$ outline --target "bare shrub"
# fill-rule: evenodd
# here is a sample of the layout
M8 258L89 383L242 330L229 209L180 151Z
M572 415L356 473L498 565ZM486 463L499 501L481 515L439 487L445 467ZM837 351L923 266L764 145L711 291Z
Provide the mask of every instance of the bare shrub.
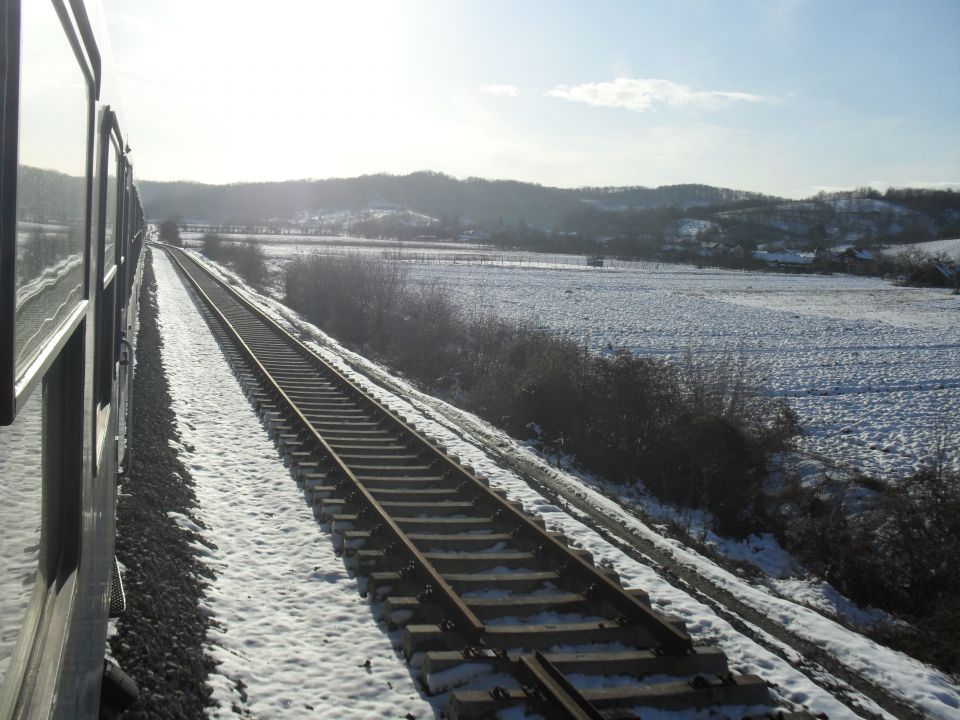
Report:
M476 380L466 398L467 405L495 422L500 422L515 434L526 434L531 423L541 427L545 435L559 444L571 444L583 424L585 385L590 375L589 358L583 346L536 331L528 331L491 319L485 322L475 321L473 326L486 341L475 345L470 359Z
M587 389L591 411L585 434L589 441L584 450L588 458L610 476L624 480L641 479L658 495L668 492L670 486L659 479L671 469L669 441L679 394L675 369L658 360L635 356L623 350L610 357L593 357L591 383Z
M222 261L225 257L225 241L221 235L216 233L206 233L201 238L201 252L207 257L215 261Z
M747 383L747 372L743 358L731 356L709 357L699 356L688 350L677 367L680 377L680 389L683 400L689 411L696 414L714 415L736 421L749 417L749 403L757 397L755 393L748 392Z
M396 306L397 314L395 326L384 331L389 335L388 339L392 361L397 368L449 394L456 394L462 386L463 364L460 359L465 330L462 316L441 286L437 282L408 287Z
M183 243L179 233L179 224L177 220L171 218L163 221L159 224L159 237L161 241L177 247L182 247Z
M765 500L763 485L776 457L788 450L797 431L796 417L784 400L765 397L751 381L744 360L735 356L705 357L688 352L680 363L671 366L671 374L662 378L660 384L671 391L663 393L662 401L666 409L662 446L652 467L656 471L645 481L658 495L684 505L710 509L724 532L741 535L757 529Z
M257 242L253 238L249 238L234 248L232 255L231 263L238 274L254 286L262 286L266 280L268 275L265 253Z
M904 619L909 623L876 630L881 639L953 673L960 672L960 568L956 560L960 550L960 473L940 463L892 485L870 479L825 477L810 486L793 485L782 499L785 510L780 523L774 525L783 544L809 566L856 602L880 608Z
M255 239L251 237L240 243L229 241L216 233L207 233L201 237L201 251L206 257L229 266L249 283L254 286L261 287L267 280L269 274L266 261L266 255Z
M881 495L874 510L865 519L861 532L872 547L870 573L873 603L909 617L915 630L899 640L911 651L953 673L960 672L960 568L956 560L960 552L960 473L940 467L928 469ZM862 591L853 597L863 597Z
M405 297L408 283L405 269L400 262L376 260L357 253L344 256L329 256L299 257L285 265L283 282L285 297L290 306L302 312L333 335L348 343L382 352L389 343L389 339L394 330L393 325Z

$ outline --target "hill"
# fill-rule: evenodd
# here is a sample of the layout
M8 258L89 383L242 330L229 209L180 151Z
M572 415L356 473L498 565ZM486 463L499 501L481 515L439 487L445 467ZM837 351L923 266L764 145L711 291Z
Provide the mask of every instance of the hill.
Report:
M418 172L403 176L381 174L339 179L212 185L188 182L139 182L146 211L153 220L176 217L213 224L240 225L261 224L269 220L317 222L334 214L366 212L418 214L438 219L446 215L466 224L492 229L505 224L524 223L546 229L559 227L566 217L586 205L606 210L645 209L670 206L684 208L718 205L764 199L762 194L695 184L658 187L611 187L566 189L508 180L458 179L435 172Z
M503 245L545 251L596 252L641 257L675 253L704 257L734 251L742 254L756 249L810 251L855 245L860 248L922 242L960 236L960 193L952 190L890 189L883 193L869 187L793 200L763 194L697 184L656 187L590 187L566 189L508 180L460 179L427 171L401 176L381 174L339 179L212 185L187 182L143 182L139 185L150 219L180 218L188 225L214 225L237 232L298 232L410 239L424 235L452 238L462 236Z

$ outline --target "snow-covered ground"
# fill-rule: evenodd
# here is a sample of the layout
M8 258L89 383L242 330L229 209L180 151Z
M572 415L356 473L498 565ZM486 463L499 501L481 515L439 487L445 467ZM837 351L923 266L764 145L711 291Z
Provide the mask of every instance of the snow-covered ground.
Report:
M345 350L274 300L255 298L292 330L313 338L316 349L390 407L526 507L618 571L627 587L644 587L658 609L681 616L698 641L717 643L727 654L735 671L758 673L770 681L781 698L836 718L854 717L853 711L810 679L838 688L845 684L807 662L758 628L751 628L763 644L745 636L705 603L670 583L651 563L640 563L597 534L584 510L550 501L501 461L505 453L542 467L562 491L593 511L601 512L627 531L652 543L679 563L691 567L743 602L858 672L934 717L955 717L960 707L960 690L940 673L904 655L878 645L824 617L819 612L774 595L769 588L755 586L642 523L617 504L568 473L548 468L535 454L478 419L420 393L379 366ZM220 548L212 553L219 577L210 593L210 611L228 622L214 650L226 662L217 697L229 698L236 675L243 677L251 702L262 697L261 712L274 697L293 697L288 712L295 714L305 701L291 689L279 694L273 686L286 676L260 670L261 664L274 662L279 650L265 639L264 626L304 632L303 622L321 617L312 613L292 624L269 610L272 602L249 603L243 596L273 598L275 578L298 577L301 558L300 546L310 544L309 562L318 562L326 537L317 525L308 530L309 516L283 470L248 469L273 455L256 422L239 423L243 401L237 395L224 367L211 376L188 375L189 353L170 364L175 408L184 439L194 447L184 454L199 484L210 488L198 490L210 539ZM158 272L162 322L174 335L192 333L200 320L173 286L175 279L162 261ZM389 639L374 626L370 611L346 592L333 595L331 616L368 624L366 636L356 627L358 646L378 634L387 663ZM292 522L291 505L299 505L307 525L282 532L257 530L284 517L283 528ZM206 423L226 414L239 420L209 440ZM320 649L302 647L285 635L279 642L312 663ZM241 451L252 455L226 473L217 472L224 456ZM292 612L316 586L294 587L287 605ZM857 707L884 715L872 702L849 688L846 694ZM236 495L248 471L259 477L254 491ZM272 486L287 499L276 496L277 509L265 510L260 497L273 498ZM234 543L258 551L230 556L225 548ZM337 677L322 670L329 658L316 658L319 672L308 677ZM223 362L203 345L203 364ZM337 574L336 588L350 588L353 582ZM315 633L332 632L322 621L310 626ZM306 665L295 665L298 678L306 684ZM343 573L334 558L324 573ZM414 701L410 690L401 690L402 699ZM191 420L181 420L181 413L197 413ZM232 562L246 563L241 569L228 569ZM374 653L372 639L362 654ZM352 692L348 681L339 696ZM243 642L248 630L255 640ZM175 298L173 311L164 308ZM317 682L327 692L327 682Z
M912 249L916 249L931 255L936 255L942 253L950 257L956 262L960 262L960 238L955 239L950 239L936 240L915 244L894 246L886 249L882 252L893 254L899 254L907 252Z
M880 279L840 275L828 276L710 270L679 265L610 261L601 269L585 267L583 257L502 253L480 249L466 255L457 245L443 249L403 251L415 280L443 283L466 309L482 309L506 318L526 322L584 343L599 353L623 346L635 352L677 358L688 350L700 355L741 357L768 394L788 397L806 434L799 441L800 450L833 465L854 468L883 477L903 476L931 460L940 440L947 449L960 446L960 298L940 289L896 287ZM274 244L267 251L277 267L296 252L315 252L319 249ZM353 251L377 252L366 246L354 245Z
M176 516L177 523L202 533L206 543L196 548L217 575L206 592L206 607L214 620L209 651L219 665L210 682L220 707L210 714L215 717L236 717L235 707L256 717L402 718L407 713L420 718L434 716L433 706L418 690L407 666L393 649L389 635L374 621L370 604L359 596L356 579L350 577L278 456L204 322L164 253L153 251L158 287L159 324L164 341L163 364L169 380L172 405L183 444L179 451L196 484L199 517L208 529L202 531L190 518Z
M847 276L805 276L662 267L595 271L439 264L413 265L415 278L443 283L465 308L485 308L500 316L527 322L584 343L599 352L623 346L635 352L679 358L687 349L699 355L741 357L768 393L789 397L805 431L799 448L836 464L852 466L880 475L905 475L928 459L936 446L938 432L946 432L946 447L960 446L960 339L956 334L960 313L960 298L939 290L894 287L880 280Z

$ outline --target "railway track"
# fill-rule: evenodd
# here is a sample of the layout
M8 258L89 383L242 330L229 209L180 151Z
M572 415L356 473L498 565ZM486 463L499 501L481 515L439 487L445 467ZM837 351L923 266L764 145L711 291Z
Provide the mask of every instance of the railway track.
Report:
M679 619L655 612L643 590L624 589L612 569L595 566L587 552L567 546L564 538L546 530L542 521L527 514L316 355L182 251L166 250L195 294L214 334L321 521L327 524L348 568L365 579L368 596L383 606L384 619L391 627L402 628L402 650L409 661L419 664L426 687L434 693L453 686L445 712L450 719L494 717L498 712L521 706L550 718L632 718L637 706L674 710L736 706L772 708L767 686L759 676L732 674L720 649L695 645Z

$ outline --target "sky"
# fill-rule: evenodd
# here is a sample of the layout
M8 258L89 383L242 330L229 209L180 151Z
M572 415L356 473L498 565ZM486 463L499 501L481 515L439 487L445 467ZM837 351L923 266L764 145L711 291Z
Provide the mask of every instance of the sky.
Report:
M405 1L245 0L103 0L134 164L141 180L193 180L212 183L335 177L434 170L458 177L508 178L561 187L703 183L801 198L825 189L864 186L960 186L960 0L638 0L619 2L600 0L409 0Z

